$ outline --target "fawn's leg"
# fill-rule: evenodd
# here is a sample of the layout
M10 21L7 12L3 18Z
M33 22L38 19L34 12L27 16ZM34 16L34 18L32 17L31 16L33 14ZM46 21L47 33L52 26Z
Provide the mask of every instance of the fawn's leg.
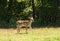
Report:
M30 28L31 29L32 29L31 25Z
M26 27L26 35L28 32L27 33L28 27Z
M17 24L17 33L21 32L20 31L20 28Z

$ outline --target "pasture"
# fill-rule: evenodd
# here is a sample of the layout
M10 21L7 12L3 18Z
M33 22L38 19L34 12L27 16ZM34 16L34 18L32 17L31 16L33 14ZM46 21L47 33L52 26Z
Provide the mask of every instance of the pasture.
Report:
M48 28L46 27L44 28L38 28L28 29L28 34L25 33L25 28L23 28L21 29L21 33L17 34L19 33L16 33L16 29L11 28L9 29L0 29L0 41L60 41L60 27L56 28L50 27L52 28Z

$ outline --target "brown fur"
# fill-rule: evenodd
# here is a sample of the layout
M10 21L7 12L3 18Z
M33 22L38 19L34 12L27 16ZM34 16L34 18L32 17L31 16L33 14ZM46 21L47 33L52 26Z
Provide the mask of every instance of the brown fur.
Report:
M33 17L29 17L29 20L18 20L17 23L17 33L21 32L20 31L20 28L24 26L25 28L26 26L26 31L27 33L27 28L30 27L30 29L33 21Z

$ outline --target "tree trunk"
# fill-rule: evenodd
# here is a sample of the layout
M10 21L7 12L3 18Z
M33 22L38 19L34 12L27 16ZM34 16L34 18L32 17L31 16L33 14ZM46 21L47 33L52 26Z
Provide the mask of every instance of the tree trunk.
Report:
M34 19L35 17L35 11L34 4L34 0L32 0L32 4L33 14Z

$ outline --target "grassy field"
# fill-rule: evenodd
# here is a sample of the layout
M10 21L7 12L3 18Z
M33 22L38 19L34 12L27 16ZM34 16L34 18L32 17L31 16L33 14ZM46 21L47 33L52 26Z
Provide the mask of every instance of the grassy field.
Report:
M32 29L28 29L28 34L25 34L25 29L23 29L25 28L21 29L21 33L19 34L16 33L16 29L0 29L0 41L60 41L60 28L49 28L45 27L47 28L34 28L31 30Z

